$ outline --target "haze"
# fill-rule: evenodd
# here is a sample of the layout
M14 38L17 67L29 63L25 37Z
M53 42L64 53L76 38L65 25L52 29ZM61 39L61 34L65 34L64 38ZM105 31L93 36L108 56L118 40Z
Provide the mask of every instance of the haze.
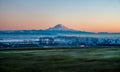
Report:
M57 24L62 24L72 29L80 30L84 31L99 32L120 32L120 0L0 0L0 30L20 30L39 29L46 29L50 27L52 27Z

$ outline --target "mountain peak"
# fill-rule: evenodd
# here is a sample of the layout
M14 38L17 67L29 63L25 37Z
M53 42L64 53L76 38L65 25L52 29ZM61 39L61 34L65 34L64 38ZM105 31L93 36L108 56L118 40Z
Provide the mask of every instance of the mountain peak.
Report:
M70 29L65 26L61 24L58 24L53 27L47 29L49 30L72 30Z

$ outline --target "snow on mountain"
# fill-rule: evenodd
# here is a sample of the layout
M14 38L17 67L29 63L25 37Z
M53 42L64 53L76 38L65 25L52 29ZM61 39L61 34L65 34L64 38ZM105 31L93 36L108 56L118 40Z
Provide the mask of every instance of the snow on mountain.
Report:
M71 29L70 29L65 26L61 24L57 24L56 26L46 29L49 30L73 30Z

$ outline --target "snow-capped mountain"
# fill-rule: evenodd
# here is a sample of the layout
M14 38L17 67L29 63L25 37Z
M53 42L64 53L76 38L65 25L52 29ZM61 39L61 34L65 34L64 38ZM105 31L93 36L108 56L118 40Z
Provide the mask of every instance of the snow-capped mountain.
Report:
M70 29L67 27L61 24L57 24L56 26L46 29L49 30L73 30L71 29Z
M20 30L6 31L0 31L0 34L35 34L48 35L66 35L64 34L71 35L75 34L73 35L78 34L95 34L92 32L80 31L71 29L61 24L58 24L53 27L43 30Z

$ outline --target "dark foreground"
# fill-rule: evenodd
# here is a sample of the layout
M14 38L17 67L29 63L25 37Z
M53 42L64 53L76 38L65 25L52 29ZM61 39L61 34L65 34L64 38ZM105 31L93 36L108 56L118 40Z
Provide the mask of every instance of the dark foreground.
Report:
M33 50L20 50L4 51L0 51L0 72L120 72L120 48L81 48L79 49L57 49Z

